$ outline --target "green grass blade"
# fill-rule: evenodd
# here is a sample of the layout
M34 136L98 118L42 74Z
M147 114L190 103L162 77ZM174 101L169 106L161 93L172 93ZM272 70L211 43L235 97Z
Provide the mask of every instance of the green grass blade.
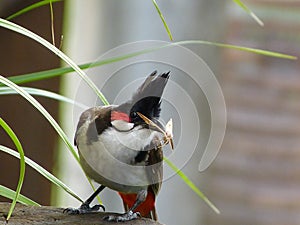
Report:
M58 2L63 0L43 0L26 7L15 13L6 18L8 20L10 20L19 16L28 12L32 10L48 4L51 2L53 3Z
M8 77L9 81L10 80L16 84L20 84L42 80L56 77L67 73L74 72L74 69L71 67L65 67L63 68L58 68L42 71L35 72L22 75L19 75ZM92 63L87 63L78 66L82 69L87 69L91 67ZM3 86L1 83L0 86Z
M257 17L255 13L248 8L241 0L232 0L238 5L248 14L261 26L264 26L264 23Z
M201 40L188 40L186 41L180 41L173 44L176 45L181 45L198 44L209 45L219 47L232 49L249 52L252 53L263 55L271 57L283 58L284 59L296 60L297 58L298 57L282 53L265 50L254 48L247 47L235 45L221 43L205 41Z
M162 13L156 1L157 0L152 0L152 2L154 5L161 19L166 30L170 40L172 41L173 39L172 33L171 32Z
M297 57L290 55L285 54L276 52L253 48L227 44L221 43L211 42L200 40L189 40L177 42L154 48L151 48L140 51L129 53L124 55L102 60L92 63L87 63L78 66L82 69L92 68L95 67L124 60L134 57L152 52L167 47L171 47L174 45L179 45L198 44L209 45L219 47L235 49L237 50L250 52L252 53L259 54L271 57L275 57L293 60L297 59ZM47 79L59 76L74 71L73 67L65 67L63 68L59 68L43 71L36 72L28 74L14 76L7 78L17 84L21 84L35 81Z
M57 48L46 40L44 39L40 36L34 33L23 27L11 22L4 19L0 18L0 26L13 31L19 33L32 39L47 48L59 57L66 63L73 68L98 96L105 105L109 104L105 97L100 91L97 87L82 70L78 67L76 63L73 62L70 58Z
M182 171L173 164L170 160L165 157L164 156L164 161L167 163L170 168L174 170L177 174L199 197L205 202L218 214L220 214L220 212L218 208L210 201L209 200L196 186Z
M5 131L9 136L13 142L17 149L19 153L20 161L20 167L19 178L17 187L15 195L6 219L7 223L10 218L15 207L17 200L19 197L21 189L23 184L25 173L25 158L23 149L21 144L17 137L13 131L5 121L0 117L0 125Z
M53 4L52 2L54 1L50 0L49 5L50 5L50 9L51 25L51 29L52 43L55 47L56 44L55 43L55 36L54 21L54 17Z
M9 199L13 200L16 195L16 193L15 191L3 186L4 185L0 185L0 196L2 196ZM25 196L20 194L17 199L17 202L27 205L37 206L41 206L41 205L32 200Z
M16 91L18 93L36 108L48 121L53 127L62 139L69 149L76 160L79 162L79 157L70 141L68 139L66 135L61 128L53 118L43 106L27 92L24 89L10 81L6 78L0 75L0 82Z
M70 104L75 105L83 109L87 109L89 107L79 102L78 102L59 94L41 89L26 87L20 87L22 88L27 92L32 95L40 96L49 98L60 101L65 102ZM16 91L8 87L0 87L0 95L7 95L18 94Z
M27 157L25 157L25 163L31 167L47 179L57 186L61 188L69 194L78 200L82 202L84 201L79 197L66 185L60 180L52 174L50 173L42 167L29 158ZM17 158L20 158L16 151L13 150L4 146L0 145L0 150Z

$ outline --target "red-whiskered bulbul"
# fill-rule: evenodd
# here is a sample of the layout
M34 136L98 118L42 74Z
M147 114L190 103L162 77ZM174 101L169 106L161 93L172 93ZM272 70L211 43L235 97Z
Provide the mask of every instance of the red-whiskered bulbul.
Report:
M119 192L125 207L126 213L119 215L110 215L103 218L110 221L125 221L135 219L140 215L144 217L149 217L156 220L157 218L155 210L155 198L159 191L161 186L163 168L162 163L163 155L162 151L161 130L166 130L159 120L161 108L161 97L165 87L169 78L169 72L158 75L156 70L146 78L146 79L129 101L119 105L100 106L91 108L82 113L77 128L75 136L75 143L79 152L81 165L87 175L101 185L78 209L69 208L64 210L71 214L81 214L100 210L101 205L90 206L91 201L106 187L107 187ZM147 123L137 114L142 114L153 122L156 126Z

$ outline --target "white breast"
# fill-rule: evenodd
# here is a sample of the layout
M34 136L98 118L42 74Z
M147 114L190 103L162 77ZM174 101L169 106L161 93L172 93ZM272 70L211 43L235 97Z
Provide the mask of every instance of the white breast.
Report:
M100 135L98 141L87 144L86 131L88 126L86 125L82 126L77 140L80 140L78 147L81 156L92 169L94 172L90 175L92 179L113 189L120 191L129 191L130 187L137 187L146 188L151 182L146 173L146 168L144 164L137 165L133 165L135 156L150 143L154 136L159 134L158 132L142 128L139 126L127 132L121 132L111 127L109 128Z

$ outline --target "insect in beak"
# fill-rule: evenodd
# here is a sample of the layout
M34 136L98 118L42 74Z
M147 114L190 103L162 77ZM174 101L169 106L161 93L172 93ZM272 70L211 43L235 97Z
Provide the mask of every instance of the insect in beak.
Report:
M150 126L152 126L159 130L164 136L162 140L162 142L161 146L163 146L169 144L172 150L174 149L173 136L173 125L172 118L170 119L166 125L165 130L165 131L152 121L141 113L137 112L137 113L144 121L144 122Z

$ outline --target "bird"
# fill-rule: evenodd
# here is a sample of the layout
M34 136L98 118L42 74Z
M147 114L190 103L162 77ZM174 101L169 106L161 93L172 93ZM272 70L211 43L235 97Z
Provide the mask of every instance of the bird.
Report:
M101 185L79 208L68 208L64 210L70 214L82 214L99 211L101 207L105 211L104 205L89 206L94 198L106 187L118 192L122 199L126 212L123 214L113 214L105 216L103 219L109 221L127 221L139 218L140 216L147 217L157 220L157 216L155 208L155 200L161 188L163 173L162 131L166 128L159 119L161 111L162 96L170 75L170 71L159 74L156 70L148 76L129 100L119 105L97 106L88 109L81 114L75 135L74 141L79 153L80 163L87 176ZM151 121L151 124L147 123L140 115Z

